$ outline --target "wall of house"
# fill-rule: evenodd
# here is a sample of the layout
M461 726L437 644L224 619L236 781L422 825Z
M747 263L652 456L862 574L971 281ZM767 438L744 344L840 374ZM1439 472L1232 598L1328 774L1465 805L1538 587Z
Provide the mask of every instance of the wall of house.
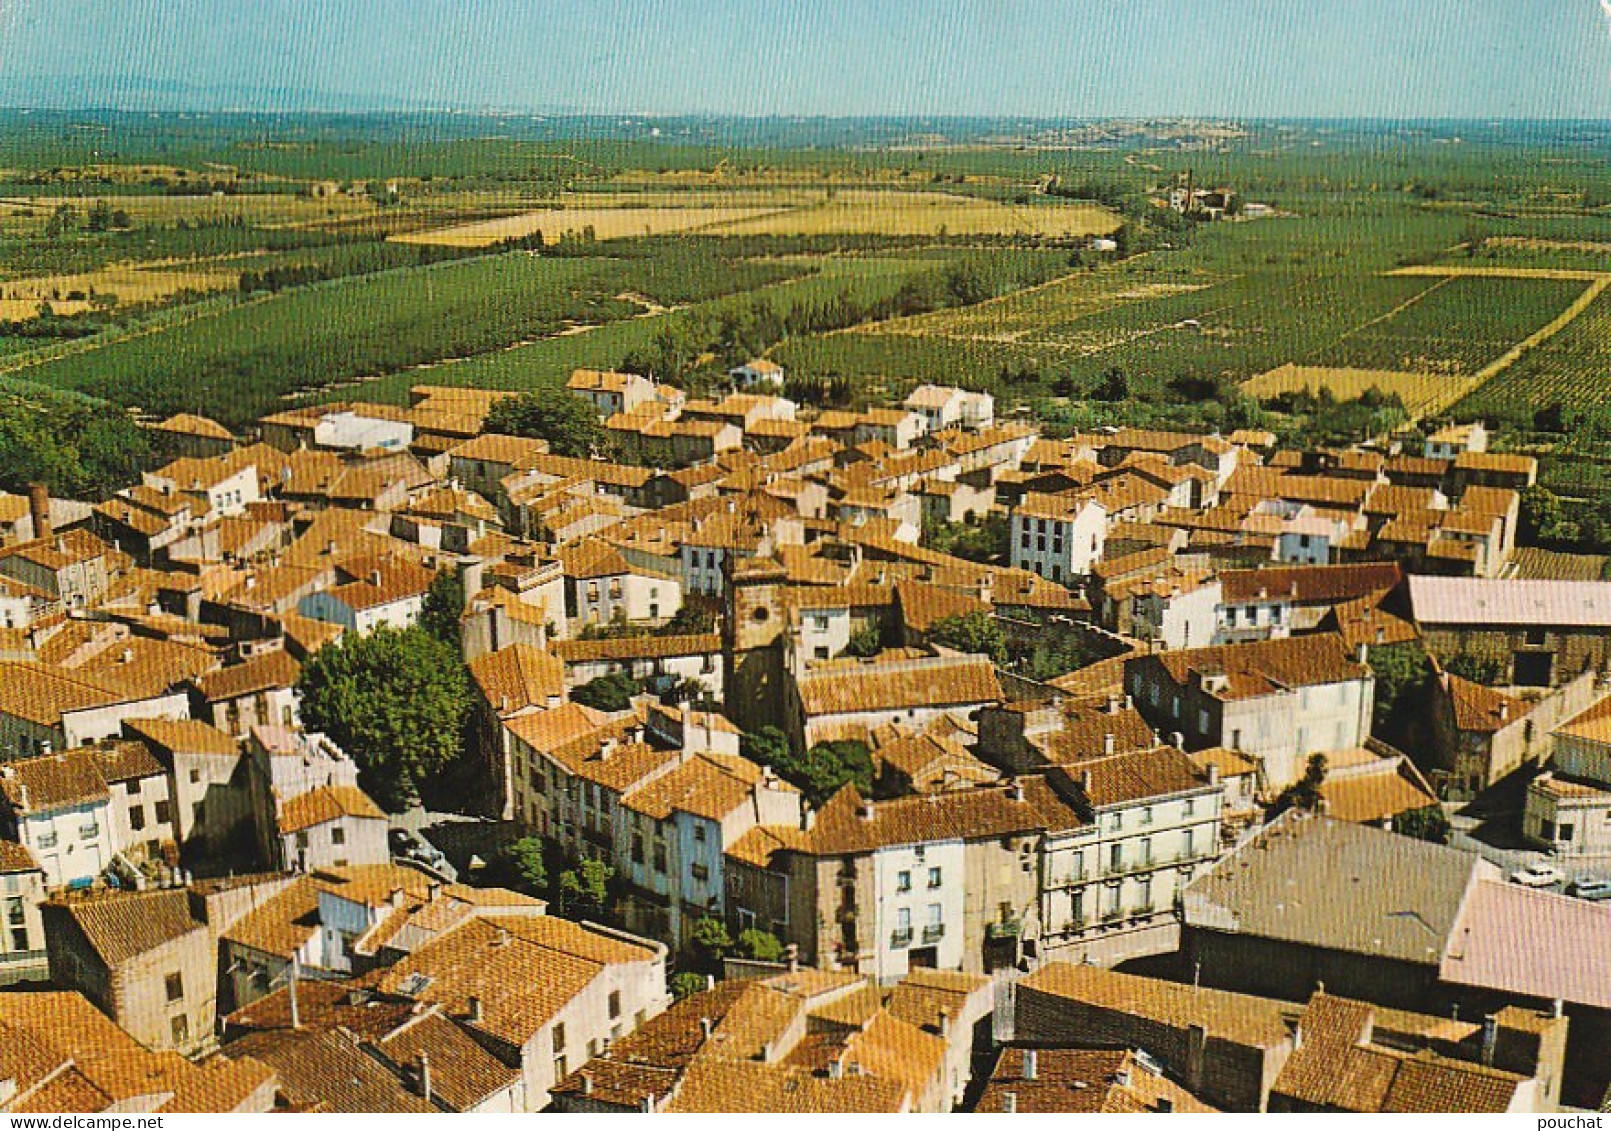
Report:
M284 867L306 870L384 864L388 862L387 823L383 818L343 816L279 838Z
M1597 628L1577 628L1554 626L1454 626L1421 624L1422 643L1442 664L1464 653L1497 662L1503 666L1507 679L1515 680L1515 664L1540 664L1548 657L1550 668L1549 686L1558 686L1569 681L1587 669L1603 670L1611 666L1611 634Z
M61 733L69 749L120 735L124 719L158 718L172 720L189 719L189 701L186 692L176 693L64 713L61 722Z
M110 807L113 841L116 850L130 855L137 860L158 853L161 845L176 843L174 809L167 775L163 774L110 785L112 798Z
M1437 982L1437 955L1432 955L1428 964L1416 964L1390 958L1369 956L1242 934L1221 932L1188 923L1182 928L1182 950L1204 986L1304 1002L1322 981L1329 993L1370 1001L1389 1008L1417 1010L1425 1009Z
M19 839L33 854L43 871L47 888L55 889L93 879L109 865L115 850L109 802L100 802L33 814L18 820Z
M40 980L48 975L48 961L40 906L45 898L45 884L42 870L7 872L0 879L0 985L22 980Z
M884 983L896 981L907 975L912 950L931 947L936 951L935 967L942 969L962 969L966 947L965 896L968 883L964 841L954 840L915 846L893 846L872 852L871 887L858 895L858 904L866 902L874 920L871 968L863 970ZM938 881L930 879L937 869Z

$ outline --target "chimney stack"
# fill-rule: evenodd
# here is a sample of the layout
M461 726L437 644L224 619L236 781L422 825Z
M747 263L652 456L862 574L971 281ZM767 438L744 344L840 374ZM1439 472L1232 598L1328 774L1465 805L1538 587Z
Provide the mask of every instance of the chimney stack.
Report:
M1004 1092L1001 1097L1002 1112L1006 1114L1015 1114L1017 1111L1017 1096L1015 1092Z
M1022 1079L1027 1080L1034 1080L1038 1078L1038 1051L1033 1048L1025 1048L1022 1054Z
M1104 754L1111 757L1116 751L1116 737L1112 732L1104 734Z
M478 1024L483 1021L482 999L478 996L470 995L467 1003L469 1023Z
M1497 1018L1495 1014L1486 1014L1483 1019L1481 1033L1481 1064L1491 1068L1494 1062L1499 1030Z
M429 1052L423 1051L419 1055L418 1075L420 1092L423 1099L429 1104L432 1100L432 1082Z
M41 482L31 482L28 486L29 507L33 525L33 534L36 539L50 538L53 532L50 515L50 499L48 486Z

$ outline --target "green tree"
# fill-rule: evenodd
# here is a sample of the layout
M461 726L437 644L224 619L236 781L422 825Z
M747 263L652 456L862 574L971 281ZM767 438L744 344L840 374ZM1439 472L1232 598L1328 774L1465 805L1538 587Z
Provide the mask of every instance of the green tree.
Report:
M706 990L708 985L706 977L697 973L686 971L681 971L672 975L669 981L669 989L674 999L679 1001Z
M930 642L963 652L986 655L997 664L1006 663L1008 652L1003 634L991 613L981 609L958 615L943 617L933 623L926 634Z
M599 920L606 918L610 904L610 889L615 876L614 868L601 860L585 859L560 874L558 885L559 900L562 912L572 918Z
M1277 807L1281 809L1294 807L1308 811L1317 809L1322 799L1320 791L1326 776L1327 760L1323 753L1314 753L1308 758L1303 776L1283 793Z
M545 440L554 454L580 458L588 457L605 446L606 435L594 409L587 400L563 387L543 386L517 396L499 401L488 414L484 428L488 432Z
M513 886L528 894L536 896L547 894L549 884L544 843L539 837L532 836L519 839L508 845L501 854L504 872L512 878Z
M803 757L785 767L778 767L778 775L798 786L810 804L820 805L846 784L852 784L864 795L871 795L875 770L868 745L856 740L838 740L813 746Z
M417 801L420 784L446 767L462 753L464 724L471 704L468 674L458 651L416 626L401 631L382 626L366 634L347 633L339 643L322 648L303 669L297 685L302 719L310 730L323 731L356 761L364 789L387 810L400 811Z
M725 924L718 918L707 916L696 921L690 933L690 946L696 969L705 973L716 974L721 972L723 959L733 952L733 941Z
M755 928L749 928L740 933L737 940L737 950L740 955L751 960L765 962L779 962L784 958L785 948L782 942L770 932Z
M1431 805L1402 813L1393 818L1393 827L1395 831L1405 836L1440 844L1448 844L1453 828L1441 805Z
M419 625L433 636L457 648L460 646L460 618L465 608L465 588L462 574L455 570L447 570L438 574L431 583L425 596L419 619Z
M850 632L844 652L849 655L864 658L876 655L881 650L881 637L877 624L867 623Z
M86 222L87 231L96 232L104 232L113 226L113 210L109 202L103 199L97 199L88 211Z
M1443 666L1447 672L1475 683L1491 686L1502 683L1506 674L1506 666L1504 661L1495 657L1466 652L1462 652L1450 658Z
M1534 544L1541 540L1555 537L1561 528L1564 512L1559 498L1551 491L1539 484L1525 488L1521 493L1519 508L1518 535L1523 543Z
M776 771L790 756L789 742L785 734L777 727L768 725L755 732L746 732L741 736L740 749L743 757L757 765L770 766Z
M629 708L633 697L642 693L643 686L624 672L614 672L594 679L575 688L570 695L573 701L596 710L608 712L619 712Z
M1398 745L1412 732L1424 713L1432 672L1430 661L1418 641L1373 647L1369 653L1368 661L1375 680L1372 732L1385 741Z
M45 234L48 239L55 240L76 230L78 226L78 212L72 205L64 203L57 206L46 223Z

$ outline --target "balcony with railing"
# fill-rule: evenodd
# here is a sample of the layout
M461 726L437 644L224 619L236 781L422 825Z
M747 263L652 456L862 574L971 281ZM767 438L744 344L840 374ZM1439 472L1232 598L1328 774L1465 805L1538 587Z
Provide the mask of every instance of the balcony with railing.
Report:
M913 931L909 928L893 930L891 937L891 946L894 948L903 948L909 946L913 938Z
M993 942L1000 942L1013 940L1019 937L1022 929L1021 920L1015 917L1011 917L987 924L985 928L986 940Z
M932 944L940 940L944 934L944 924L931 924L923 927L922 934L922 942L925 944Z

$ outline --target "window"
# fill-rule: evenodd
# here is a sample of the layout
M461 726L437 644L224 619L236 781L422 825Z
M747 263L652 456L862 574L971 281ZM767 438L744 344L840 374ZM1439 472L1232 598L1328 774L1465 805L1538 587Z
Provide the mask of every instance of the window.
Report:
M165 800L157 800L154 805L154 813L156 824L167 824L171 822L171 814L169 802Z
M10 934L12 951L26 951L32 948L26 926L11 927Z
M911 872L906 870L902 870L897 873L897 892L909 892L912 887Z
M1209 712L1205 709L1200 709L1198 713L1198 733L1202 735L1208 735L1210 727L1210 717Z
M1140 864L1145 865L1152 863L1152 841L1150 837L1142 839L1139 843L1140 857Z
M336 826L331 831L331 844L337 846L345 844L345 829L340 826Z
M941 887L942 881L942 869L939 867L931 867L928 871L928 888L932 890Z
M1110 852L1110 869L1116 871L1121 870L1123 866L1123 846L1119 844L1111 845Z
M80 838L83 840L93 840L99 837L100 831L99 825L97 820L92 819L81 824L80 831Z
M1187 828L1184 832L1182 844L1182 855L1186 857L1192 857L1195 853L1195 830Z
M174 1016L171 1020L171 1032L174 1046L184 1046L189 1042L188 1019L184 1014Z
M165 979L165 986L166 1000L170 1003L182 1000L184 996L182 973L177 971L167 975Z
M932 927L941 925L943 918L943 906L939 903L930 903L927 908L927 917L928 925Z
M1562 823L1559 825L1558 840L1564 843L1572 841L1574 832L1574 824Z
M15 926L25 922L25 912L22 897L11 897L6 900L6 917L8 925Z
M41 849L51 849L56 847L58 842L57 833L53 830L40 833L37 839L37 846Z
M554 1078L556 1081L564 1078L568 1073L567 1057L560 1055L556 1055L554 1059Z
M1143 806L1140 813L1140 824L1144 826L1153 824L1154 816L1152 805Z
M201 779L201 774L199 769L193 768L189 772L189 782L192 784L199 784Z
M702 825L695 825L693 831L693 838L696 843L706 843L706 828Z
M309 839L306 831L296 833L295 840L296 848L306 850L309 846Z
M1188 818L1194 816L1195 810L1195 799L1191 798L1186 798L1182 805L1182 816Z
M1540 647L1546 645L1546 630L1542 628L1528 628L1525 635L1525 641L1528 646Z
M620 991L613 991L609 994L608 1001L608 1015L611 1020L619 1018L621 1011Z
M126 795L137 795L140 791L141 786L139 781L137 779L124 782L124 791Z
M145 811L143 806L134 806L130 808L128 816L130 828L135 831L141 831L145 826Z
M566 1035L565 1026L563 1022L554 1024L552 1037L553 1045L553 1049L556 1055L561 1053L565 1050L566 1044Z
M1153 910L1152 895L1152 879L1150 875L1142 878L1139 882L1138 888L1137 909L1143 911L1149 911Z
M1226 621L1227 627L1235 627L1237 623L1237 609L1233 607L1229 607L1226 613Z
M897 932L909 933L911 928L911 913L909 908L902 907L897 909L896 920L896 926Z

